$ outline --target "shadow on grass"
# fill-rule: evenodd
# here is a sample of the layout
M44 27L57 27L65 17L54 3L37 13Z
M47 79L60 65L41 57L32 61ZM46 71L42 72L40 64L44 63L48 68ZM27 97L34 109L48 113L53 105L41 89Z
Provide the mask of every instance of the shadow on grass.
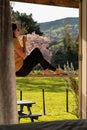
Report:
M42 90L40 89L44 89L49 92L61 92L59 91L64 92L65 90L65 85L63 79L64 78L54 77L49 77L51 78L47 77L43 78L44 77L22 77L24 78L20 77L17 77L16 80L17 89L20 90L22 90L29 91L27 90L32 91L36 91L37 92Z

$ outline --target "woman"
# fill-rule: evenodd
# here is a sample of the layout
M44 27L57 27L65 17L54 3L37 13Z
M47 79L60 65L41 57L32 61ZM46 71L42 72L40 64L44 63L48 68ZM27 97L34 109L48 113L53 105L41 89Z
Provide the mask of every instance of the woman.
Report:
M19 29L18 29L16 24L14 23L12 24L13 38L14 49L15 65L16 75L19 76L27 76L38 63L41 63L39 64L43 67L44 73L45 75L49 75L51 74L50 70L54 71L56 75L57 74L67 74L61 70L57 69L53 66L45 59L44 58L41 52L38 48L36 48L26 57L25 58L26 54L26 46L25 48L26 37L23 37L22 42L23 42L23 46L21 46L20 41L18 39L19 33Z

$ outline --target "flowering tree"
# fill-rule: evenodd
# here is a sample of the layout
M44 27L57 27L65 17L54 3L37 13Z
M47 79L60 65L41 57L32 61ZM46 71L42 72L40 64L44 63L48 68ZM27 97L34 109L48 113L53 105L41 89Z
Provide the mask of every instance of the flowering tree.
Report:
M50 42L50 38L49 40L48 38L43 36L39 36L38 34L33 33L31 34L27 34L26 48L26 56L30 54L30 53L34 48L38 47L42 53L45 59L49 61L51 60L51 53L48 48ZM22 37L21 36L21 38L22 38Z

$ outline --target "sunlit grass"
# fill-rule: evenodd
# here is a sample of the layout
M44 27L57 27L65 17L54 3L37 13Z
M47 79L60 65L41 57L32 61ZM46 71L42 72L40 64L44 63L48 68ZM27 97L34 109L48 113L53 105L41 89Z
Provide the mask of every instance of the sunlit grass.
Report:
M66 87L62 78L55 77L50 78L44 77L28 77L18 78L18 76L16 80L17 86L17 98L19 101L20 97L20 90L22 90L23 94L23 100L28 100L36 102L36 104L33 104L32 108L32 113L35 114L35 113L42 114L42 115L43 116L39 117L38 121L45 121L54 120L71 119L77 119L77 118L73 113L74 108L75 104L73 96L71 92L69 92L69 112L66 112ZM44 115L43 108L43 102L42 93L42 89L44 89L45 95L45 111L46 115ZM21 119L21 123L30 122L31 122L30 119ZM27 110L25 107L25 111L27 112Z

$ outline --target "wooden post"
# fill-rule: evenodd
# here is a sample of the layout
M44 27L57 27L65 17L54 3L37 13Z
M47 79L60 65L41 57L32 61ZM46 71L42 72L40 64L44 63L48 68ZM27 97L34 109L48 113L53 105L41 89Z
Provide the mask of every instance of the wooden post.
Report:
M46 115L45 104L45 98L44 89L42 89L42 93L43 103L43 114Z
M10 5L9 0L0 0L0 124L17 124L18 122L17 104L16 93L16 82L15 75L14 58L13 46L12 37L11 23L10 12Z
M20 100L22 100L22 89L20 92Z
M80 65L79 68L79 75L80 73L79 78L80 78L79 81L79 86L80 90L79 88L80 98L78 99L80 99L79 103L80 109L80 117L83 117L81 118L86 119L87 117L87 0L80 0L80 45L81 43L80 47L83 49L80 50L81 54L79 58Z
M68 112L68 88L66 88L66 112Z

